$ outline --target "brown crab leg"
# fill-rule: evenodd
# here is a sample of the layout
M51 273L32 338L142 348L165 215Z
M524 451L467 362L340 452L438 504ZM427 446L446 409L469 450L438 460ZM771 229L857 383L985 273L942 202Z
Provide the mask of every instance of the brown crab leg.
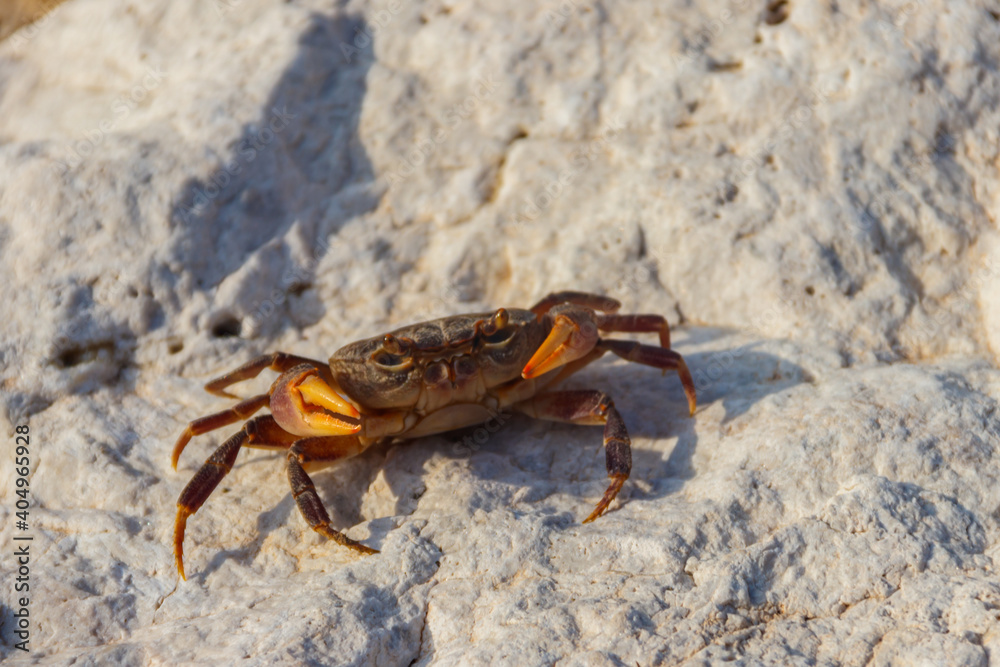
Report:
M670 349L670 331L668 323L663 316L654 314L597 314L596 319L598 328L603 331L628 332L658 332L662 348Z
M544 314L556 305L567 303L578 305L604 312L616 312L622 305L616 300L606 296L588 293L569 291L563 291L549 294L533 306L530 310L540 318Z
M379 552L350 538L330 526L330 519L312 481L307 473L306 468L321 467L314 464L324 464L359 454L365 447L357 436L347 435L345 436L321 436L299 439L289 450L287 458L288 477L294 499L301 513L312 529L339 544L350 548L363 554L373 554Z
M696 395L694 382L686 363L681 355L671 350L642 344L634 341L624 341L604 339L600 339L597 344L597 348L609 351L626 360L666 370L676 370L683 386L689 404L690 414L694 414L696 407Z
M533 417L549 420L591 425L604 424L604 443L606 454L606 468L611 481L604 495L592 512L582 523L590 522L601 516L614 499L629 476L631 468L631 456L630 439L622 419L609 396L597 390L578 390L546 393L513 406L517 410Z
M323 376L329 373L328 365L324 362L281 352L277 352L260 356L222 376L211 381L205 385L206 391L219 396L235 398L235 396L225 391L225 388L238 382L254 378L267 368L283 373L300 364L307 364L318 369Z
M187 517L195 513L205 502L220 482L231 471L241 447L276 448L284 448L291 445L298 437L281 429L270 415L264 415L253 419L246 423L243 428L224 443L210 456L183 490L177 504L178 510L175 522L174 548L176 565L182 579L186 579L183 566L183 543Z
M194 420L189 423L176 442L172 454L171 461L172 467L176 470L179 457L192 437L206 433L239 421L245 420L269 403L269 394L262 394L243 401L229 409Z

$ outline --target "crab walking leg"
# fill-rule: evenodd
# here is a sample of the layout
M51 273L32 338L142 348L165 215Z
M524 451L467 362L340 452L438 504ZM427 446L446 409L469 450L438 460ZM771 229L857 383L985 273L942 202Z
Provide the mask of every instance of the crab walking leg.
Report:
M689 404L690 414L694 414L696 407L696 395L694 382L686 363L681 355L671 350L642 344L634 341L625 341L601 339L596 346L600 349L609 351L626 360L666 370L676 370L683 386Z
M618 493L629 476L632 464L630 441L625 425L611 398L598 390L576 390L546 393L515 405L514 409L536 418L587 425L604 424L604 443L606 454L606 468L611 481L604 495L592 512L582 523L588 523L601 516Z
M248 362L242 366L226 374L211 381L205 385L206 391L219 396L235 398L235 396L225 391L225 388L238 382L254 378L265 369L269 368L282 373L300 364L307 364L316 368L324 375L329 373L328 365L324 362L281 352L277 352L260 356Z
M246 419L268 404L269 394L262 394L243 401L229 409L191 421L182 433L176 442L172 453L171 462L173 469L176 470L179 457L191 438Z
M603 331L628 332L658 332L662 348L670 349L670 331L668 323L663 316L654 314L597 314L596 320L598 328Z
M569 291L564 291L549 294L537 303L530 310L539 318L556 305L566 303L583 306L591 309L609 313L617 311L621 306L620 302L607 296L589 293Z
M365 447L357 436L317 436L298 440L288 452L287 461L288 477L294 499L301 513L312 529L339 544L350 548L363 554L373 554L379 552L350 538L330 527L330 519L312 481L307 473L306 468L316 468L340 459L351 457L363 451Z
M272 448L282 449L291 445L298 437L281 429L269 414L254 419L246 423L243 428L224 443L210 456L183 490L177 504L178 510L175 522L175 530L174 543L175 559L180 576L186 580L183 565L183 543L187 517L195 513L205 502L220 482L231 471L241 447Z

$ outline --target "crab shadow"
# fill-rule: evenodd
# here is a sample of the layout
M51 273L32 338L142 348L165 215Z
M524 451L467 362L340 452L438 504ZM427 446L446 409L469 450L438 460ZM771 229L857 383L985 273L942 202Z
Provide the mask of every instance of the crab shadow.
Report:
M326 315L320 299L311 299L309 309L298 309L297 322L288 303L311 287L317 264L344 223L377 207L373 169L357 131L366 89L366 75L374 59L372 43L357 49L352 42L368 28L361 17L348 14L314 15L300 36L296 56L282 74L254 122L246 126L209 176L187 181L174 199L171 216L176 241L167 251L167 263L183 266L193 279L189 289L210 290L242 270L235 289L215 306L208 323L215 337L237 336L251 329L257 337L275 334L288 325L308 326ZM304 244L314 256L306 261L290 247Z
M650 399L648 394L627 409L626 424L631 416L635 435L654 441L649 446L633 447L633 476L646 481L652 490L645 492L634 487L631 497L657 498L676 492L697 473L693 461L697 446L698 414L721 402L724 412L720 424L724 425L745 414L763 399L812 380L810 374L797 364L770 353L758 350L762 343L751 343L724 350L686 354L685 358L695 380L699 406L694 416L689 417L684 406L670 412L675 416L667 421L662 420L662 405ZM672 438L677 438L668 454L663 445Z
M260 552L264 543L274 531L293 525L300 530L305 538L319 540L301 517L286 480L286 455L282 452L255 452L243 455L229 474L233 488L247 484L240 481L241 471L261 467L273 473L283 484L279 499L268 508L256 514L255 531L249 532L250 515L241 515L239 520L245 524L251 539L241 546L218 550L206 565L198 570L195 578L206 579L231 559L250 563ZM362 499L385 458L388 444L376 444L362 454L325 469L309 473L330 517L332 528L345 532L364 521ZM371 536L356 535L365 543L378 549L393 524L375 519L369 525Z

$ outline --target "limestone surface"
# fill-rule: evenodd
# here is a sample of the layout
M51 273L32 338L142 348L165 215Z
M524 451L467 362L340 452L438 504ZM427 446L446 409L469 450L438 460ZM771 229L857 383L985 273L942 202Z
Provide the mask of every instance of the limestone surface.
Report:
M155 664L200 663L392 665L996 664L1000 659L1000 369L1000 9L985 2L690 0L489 2L189 0L70 0L0 42L0 417L9 446L0 470L0 658L11 664ZM348 342L422 319L531 303L561 288L602 292L623 302L623 312L663 313L695 378L700 409L691 417L675 375L605 358L568 380L567 387L601 389L614 399L632 435L633 474L606 516L581 525L607 484L599 429L501 414L493 425L401 443L384 443L313 477L335 525L381 553L361 558L309 531L292 500L281 454L248 452L187 527L187 581L178 581L171 548L176 499L202 462L236 427L194 439L173 471L169 452L186 422L233 404L203 392L203 383L263 352L278 350L323 359ZM13 537L31 534L30 653L16 649ZM14 427L30 427L30 531L16 529ZM242 397L266 390L272 374L236 388Z

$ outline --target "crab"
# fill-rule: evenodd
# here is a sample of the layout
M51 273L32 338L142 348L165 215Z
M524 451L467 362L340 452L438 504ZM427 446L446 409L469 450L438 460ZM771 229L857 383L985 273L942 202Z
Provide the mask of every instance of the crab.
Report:
M208 393L236 399L225 388L258 375L266 368L280 373L267 392L244 400L230 408L189 422L171 452L173 469L191 438L246 419L241 429L215 450L185 487L177 503L174 549L178 574L184 579L183 543L187 519L199 509L230 470L243 447L286 451L286 469L293 497L305 521L315 532L364 555L378 552L331 527L329 516L308 473L359 454L378 441L416 438L485 423L505 409L542 419L588 425L603 425L609 486L584 523L600 517L619 493L631 470L631 444L624 422L610 397L598 390L553 390L559 383L608 352L632 362L678 372L692 416L696 406L695 385L683 357L670 349L670 330L664 317L653 314L617 314L620 302L604 296L578 292L551 293L528 310L502 307L493 312L458 315L419 323L347 345L333 354L328 363L280 352L264 355L204 385ZM658 332L660 347L627 340L603 339L598 332ZM267 405L271 414L252 417Z

